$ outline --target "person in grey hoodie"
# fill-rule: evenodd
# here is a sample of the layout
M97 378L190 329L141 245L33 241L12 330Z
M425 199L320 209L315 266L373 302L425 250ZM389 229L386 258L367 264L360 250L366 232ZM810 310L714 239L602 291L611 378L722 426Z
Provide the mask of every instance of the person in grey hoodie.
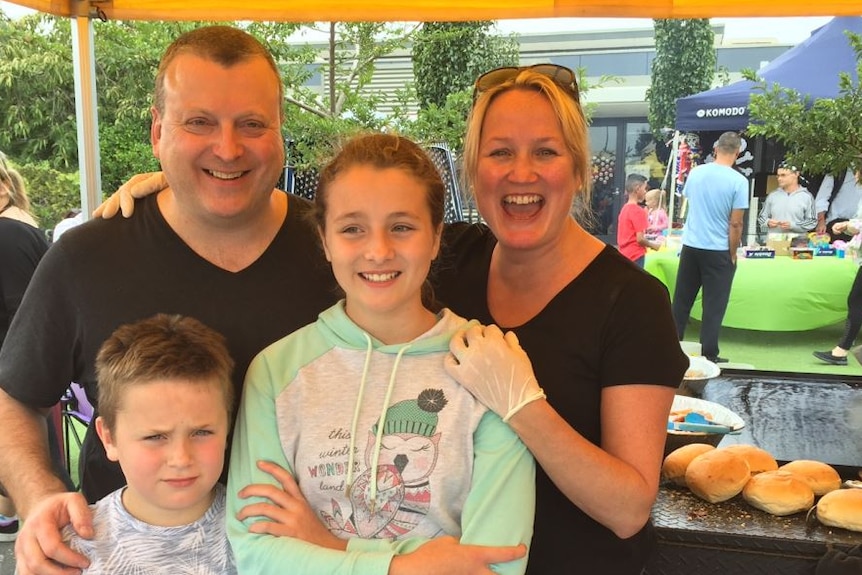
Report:
M445 372L444 363L452 336L469 322L447 309L437 309L426 286L429 269L440 248L445 188L434 166L418 145L395 135L372 134L352 139L322 172L313 213L326 255L345 298L320 314L318 320L264 349L253 361L248 371L234 435L228 485L228 533L240 573L283 573L287 566L302 574L362 574L415 573L434 561L443 573L451 555L413 553L444 535L464 543L494 546L529 545L534 516L535 470L533 457L511 429ZM525 573L526 555L494 567L499 573Z

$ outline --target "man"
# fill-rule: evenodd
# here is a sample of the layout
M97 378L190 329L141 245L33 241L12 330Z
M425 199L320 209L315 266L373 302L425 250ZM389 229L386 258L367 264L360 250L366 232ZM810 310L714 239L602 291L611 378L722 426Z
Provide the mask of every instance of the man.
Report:
M684 186L683 194L688 200L688 215L683 233L679 265L673 299L672 308L680 340L684 339L684 334L692 307L699 290L703 287L703 312L700 339L702 354L711 361L721 363L728 361L719 356L719 332L728 302L736 265L736 252L741 240L744 212L749 203L748 180L733 167L741 146L740 136L733 132L724 132L714 146L715 161L694 168Z
M807 233L816 227L817 219L815 214L814 199L807 189L799 185L799 169L787 163L782 163L777 170L778 189L768 194L758 218L758 222L763 232L772 233Z
M646 238L646 230L648 226L648 219L646 210L642 205L647 189L647 179L639 174L629 174L626 179L625 188L628 200L622 207L618 216L617 235L617 245L620 253L642 268L644 266L646 249L658 250L661 245L657 242L651 241Z
M852 167L836 175L830 174L825 176L818 190L815 200L815 209L817 213L817 224L815 229L818 234L830 234L832 241L839 239L838 235L833 234L830 224L839 221L845 221L856 216L859 203L862 198L862 186L857 185ZM842 239L849 240L849 236L841 235Z
M91 515L81 494L64 492L63 483L50 472L42 413L57 401L71 380L84 384L91 401L96 397L95 358L99 347L117 326L162 312L192 316L225 335L236 364L234 384L239 392L248 363L264 347L311 321L336 299L332 274L321 253L313 229L305 224L309 203L274 189L285 159L281 137L282 83L272 57L256 39L238 29L215 25L181 35L165 52L156 77L151 136L154 153L160 160L169 188L140 202L132 220L96 220L74 228L42 259L0 355L0 421L15 433L0 434L0 482L12 496L20 515L27 518L16 542L17 573L61 573L56 563L84 569L89 561L60 542L59 527L68 523L84 538L92 535ZM125 483L117 465L109 462L90 429L82 453L82 492L92 502ZM512 548L464 547L455 542L436 552L486 567L489 562L507 561L523 555Z

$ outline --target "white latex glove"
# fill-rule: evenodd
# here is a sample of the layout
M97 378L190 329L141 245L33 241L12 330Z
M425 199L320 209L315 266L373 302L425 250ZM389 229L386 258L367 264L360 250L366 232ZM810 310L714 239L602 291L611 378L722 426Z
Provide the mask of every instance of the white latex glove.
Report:
M444 361L446 371L482 403L507 421L528 403L546 397L535 378L530 360L513 332L504 333L495 325L486 326L474 325L455 334L450 342L450 353Z
M136 198L141 198L169 187L162 171L135 175L129 180L121 185L119 189L94 210L93 217L101 217L106 220L114 217L120 210L125 218L130 218L134 211L134 202Z

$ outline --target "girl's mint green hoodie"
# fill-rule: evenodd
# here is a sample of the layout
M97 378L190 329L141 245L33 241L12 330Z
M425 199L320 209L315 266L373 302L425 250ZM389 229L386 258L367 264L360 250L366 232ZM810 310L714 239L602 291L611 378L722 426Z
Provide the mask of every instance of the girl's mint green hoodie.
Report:
M446 374L443 363L452 335L468 322L446 309L433 328L411 342L387 346L368 335L346 316L343 301L321 313L318 320L264 349L249 366L234 434L228 485L228 532L239 573L386 575L392 556L415 550L431 538L450 534L466 544L513 545L530 542L534 517L535 469L532 456L510 428ZM347 552L323 549L292 538L248 533L248 526L261 518L236 521L237 511L255 500L237 498L236 493L249 483L278 483L255 466L258 460L270 460L290 470L317 517L337 536L349 540ZM497 572L509 574L525 573L525 559L493 566Z

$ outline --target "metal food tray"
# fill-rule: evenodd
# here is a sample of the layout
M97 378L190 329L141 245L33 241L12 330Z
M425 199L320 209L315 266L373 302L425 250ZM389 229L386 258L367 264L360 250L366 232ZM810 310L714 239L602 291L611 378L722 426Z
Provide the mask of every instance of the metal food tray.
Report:
M672 486L663 486L660 490L652 515L659 542L658 550L647 568L648 575L676 574L682 566L701 575L711 573L730 575L735 573L749 575L810 574L818 559L826 553L828 545L845 550L862 543L862 533L823 526L813 519L807 522L805 512L780 518L751 507L739 496L722 503L709 503L699 498L686 489Z
M755 509L738 496L726 502L711 504L699 498L686 489L667 483L661 487L651 515L658 539L658 548L649 561L646 571L647 575L676 575L680 573L696 573L700 575L811 575L818 561L830 547L846 551L862 542L862 533L824 526L812 518L807 521L805 512L781 518ZM819 459L815 454L825 455L844 479L858 479L859 461L856 442L848 441L848 431L840 420L826 419L833 413L839 419L843 412L835 406L857 399L862 390L862 379L857 377L723 370L721 377L709 381L703 394L704 399L717 401L742 414L747 423L741 442L757 444L774 454L780 463L797 458Z

